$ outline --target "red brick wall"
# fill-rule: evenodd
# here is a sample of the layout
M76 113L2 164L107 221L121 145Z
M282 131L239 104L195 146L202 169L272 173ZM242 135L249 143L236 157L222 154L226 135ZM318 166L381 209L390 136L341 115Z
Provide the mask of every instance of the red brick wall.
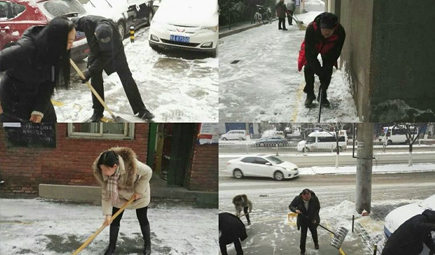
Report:
M56 148L33 148L19 147L7 148L6 145L4 129L0 127L0 175L5 182L0 187L1 192L21 194L38 194L38 186L40 183L51 184L74 185L98 185L93 177L91 166L94 161L101 151L105 150L111 147L119 146L132 148L136 153L140 161L146 162L149 129L149 124L135 124L135 131L134 140L111 140L81 139L71 138L67 137L67 124L56 124Z
M187 188L190 190L198 190L214 192L218 192L218 153L219 149L217 144L208 144L200 145L195 143L194 147L194 151L192 163L189 174L187 182Z

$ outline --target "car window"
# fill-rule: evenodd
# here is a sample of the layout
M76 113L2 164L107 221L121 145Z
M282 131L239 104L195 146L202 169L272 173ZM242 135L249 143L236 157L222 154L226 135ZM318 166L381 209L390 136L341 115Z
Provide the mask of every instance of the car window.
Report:
M267 156L269 157L265 158L274 164L279 164L283 163L283 161L276 157L272 156Z
M247 163L254 163L255 161L255 157L246 157L244 158L240 161Z
M24 12L25 8L26 7L22 5L9 2L0 2L0 20L7 20L12 19L16 17L23 12Z
M268 161L262 158L256 157L255 159L255 163L258 164L264 164L268 163Z
M52 1L47 1L42 3L42 8L41 8L47 15L48 16L53 17L51 18L56 17L64 15L70 13L78 13L79 16L84 15L86 15L86 11L82 5L78 1L60 0L50 0Z
M307 143L314 143L315 141L315 137L308 137L307 139Z

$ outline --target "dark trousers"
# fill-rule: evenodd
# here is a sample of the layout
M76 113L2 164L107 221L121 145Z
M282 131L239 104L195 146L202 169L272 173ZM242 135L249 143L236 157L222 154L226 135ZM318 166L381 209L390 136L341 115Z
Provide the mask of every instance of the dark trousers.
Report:
M147 211L148 207L142 207L144 208L140 208L136 209L137 220L138 218L140 225L141 226L145 226L149 225L149 222L147 218ZM120 222L122 218L124 211L123 211L112 221L111 226L115 226L118 227L120 226ZM113 207L112 210L112 215L114 215L119 209L120 208Z
M288 11L287 16L288 20L288 24L291 25L292 25L293 17L293 11Z
M309 94L313 93L314 95L314 90L315 72L313 68L309 65L307 64L304 69L305 82L306 84L304 90L305 93ZM331 80L332 72L332 65L329 69L328 67L328 72L323 77L319 77L321 86L322 86L322 90L326 93L326 91L328 88Z
M313 224L309 224L309 225L304 224L302 225L301 226L301 233L300 244L300 248L301 252L305 252L307 233L309 228L313 239L314 244L318 244L317 226Z
M139 110L145 108L145 106L143 102L139 91L136 83L132 76L132 74L127 65L123 67L119 68L116 71L120 79L130 104L133 110L134 114L138 114ZM91 84L92 86L104 101L103 73L102 75L102 71L96 74L91 77ZM93 107L94 111L98 111L102 113L104 109L103 105L102 105L94 94L92 94Z
M284 29L286 29L285 22L285 18L279 18L279 21L278 26L280 30L281 28L282 27ZM282 23L282 26L281 25Z
M240 240L238 238L237 240L233 242L237 253L237 255L242 255L244 254L243 251ZM222 242L219 243L222 255L228 255L226 244Z
M247 220L248 224L250 224L250 220L248 210L249 207L245 207L243 208L245 215L245 216Z

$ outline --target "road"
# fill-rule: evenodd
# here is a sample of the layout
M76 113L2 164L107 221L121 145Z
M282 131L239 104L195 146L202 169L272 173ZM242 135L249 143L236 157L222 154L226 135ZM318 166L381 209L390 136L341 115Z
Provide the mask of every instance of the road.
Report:
M247 230L249 238L242 243L246 254L298 254L299 234L294 226L285 221L286 216L289 211L288 206L295 195L299 194L302 189L309 188L313 190L319 198L322 208L320 214L322 224L333 230L341 226L351 230L351 219L353 214L357 219L357 223L366 220L358 215L354 210L355 192L355 175L316 175L312 176L302 176L296 179L279 182L267 179L246 179L238 180L221 177L219 181L219 211L234 211L231 201L232 197L237 194L247 194L254 204L251 216L252 225ZM382 222L388 212L412 199L423 199L435 193L435 173L425 173L411 174L400 174L374 175L372 189L372 212L370 217L377 221L369 235L382 235ZM320 251L314 253L312 241L309 233L307 240L307 246L308 254L330 255L339 253L329 243L332 239L329 233L319 228ZM367 255L367 246L356 233L349 232L342 247L346 254Z
M299 167L328 166L335 166L336 158L336 153L308 153L305 157L303 153L293 153L291 154L283 154L279 157L280 159L294 163ZM402 155L396 152L391 154L385 153L374 153L375 158L373 161L373 165L397 164L408 164L409 155L404 151ZM435 152L430 151L425 153L421 152L416 152L412 154L414 164L419 163L430 163L435 164ZM357 160L353 158L351 152L339 154L339 165L344 166L349 166L356 165ZM219 157L219 171L225 170L227 162L232 159L239 157L241 155L236 153L233 157L231 154L225 154L225 157ZM274 154L271 150L269 153Z

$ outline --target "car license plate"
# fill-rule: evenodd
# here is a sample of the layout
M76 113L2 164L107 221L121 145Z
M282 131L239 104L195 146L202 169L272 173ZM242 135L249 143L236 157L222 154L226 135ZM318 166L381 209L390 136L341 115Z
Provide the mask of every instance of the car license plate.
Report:
M174 35L170 35L170 39L171 41L182 42L188 43L190 39L189 37L183 36Z

